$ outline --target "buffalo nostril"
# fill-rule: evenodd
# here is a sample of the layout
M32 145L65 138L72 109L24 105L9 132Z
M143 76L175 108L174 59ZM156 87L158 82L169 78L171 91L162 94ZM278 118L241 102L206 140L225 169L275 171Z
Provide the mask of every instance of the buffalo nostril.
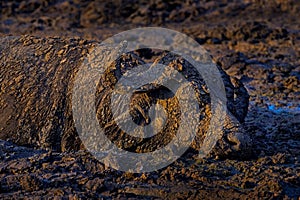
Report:
M230 146L238 145L239 144L235 141L229 140L228 138L228 144L230 144Z
M151 122L151 120L149 116L145 116L144 121L145 121L145 125L149 125Z
M231 133L227 135L227 141L231 148L232 149L237 151L241 150L241 147L242 135L241 135L238 133Z

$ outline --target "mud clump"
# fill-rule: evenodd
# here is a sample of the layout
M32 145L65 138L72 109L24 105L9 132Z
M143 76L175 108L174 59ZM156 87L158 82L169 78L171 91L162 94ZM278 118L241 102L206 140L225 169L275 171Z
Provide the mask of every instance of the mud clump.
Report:
M280 197L296 197L300 194L296 186L300 184L298 168L293 163L299 164L299 159L285 153L277 153L272 156L264 156L257 160L244 161L230 160L214 160L210 159L200 160L196 163L191 160L179 160L166 168L155 172L147 173L133 173L116 171L106 167L87 152L83 151L79 151L71 153L61 153L45 151L35 151L30 148L20 147L5 141L0 141L0 146L2 150L0 153L1 158L0 165L1 178L0 183L1 192L0 197L7 199L19 197L39 197L43 196L49 198L57 197L66 198L147 198L151 199L156 198L160 199L178 197L186 198L190 197L195 198L215 198L221 195L224 199L241 198L245 198L251 196L263 196L267 198Z

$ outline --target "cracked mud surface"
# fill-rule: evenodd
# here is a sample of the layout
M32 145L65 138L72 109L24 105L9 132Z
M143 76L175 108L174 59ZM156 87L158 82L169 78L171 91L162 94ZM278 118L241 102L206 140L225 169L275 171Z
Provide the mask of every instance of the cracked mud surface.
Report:
M253 141L253 155L246 159L197 159L193 157L180 159L168 167L156 172L137 174L119 172L109 168L98 162L88 153L84 151L59 153L55 151L39 150L20 146L4 141L0 141L0 197L5 199L41 197L88 198L139 198L158 199L163 198L216 199L259 198L298 199L300 195L300 106L300 29L299 18L300 6L297 1L224 1L217 3L208 1L196 2L187 1L183 3L179 1L170 2L155 0L148 2L130 3L126 1L117 1L113 3L86 2L74 0L75 1L2 1L1 5L0 36L29 34L41 37L50 36L59 36L65 39L79 37L89 40L99 41L123 30L141 26L162 26L180 31L194 38L210 52L215 62L219 65L231 76L240 79L247 89L250 96L249 111L244 123L245 129ZM7 120L4 111L1 115L1 121Z

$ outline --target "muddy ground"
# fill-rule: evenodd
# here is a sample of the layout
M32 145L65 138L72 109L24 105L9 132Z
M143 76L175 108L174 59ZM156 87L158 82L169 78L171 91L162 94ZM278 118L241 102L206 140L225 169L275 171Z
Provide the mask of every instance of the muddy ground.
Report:
M5 141L0 141L0 198L8 199L15 198L49 197L80 198L135 198L158 199L163 198L176 199L216 199L260 198L273 199L298 199L300 195L300 39L300 25L299 21L300 1L279 0L269 1L200 1L165 1L161 0L139 1L88 2L73 0L42 1L31 0L29 1L1 1L0 36L29 34L42 37L55 36L66 38L80 37L85 39L100 41L118 32L136 27L151 26L166 27L180 31L194 38L210 52L215 62L221 66L229 75L239 78L245 85L250 95L250 103L248 115L244 124L247 132L253 138L253 155L240 160L232 159L221 160L217 159L180 159L168 167L152 173L133 174L116 171L98 162L87 152L83 151L68 153L60 153L21 147Z

